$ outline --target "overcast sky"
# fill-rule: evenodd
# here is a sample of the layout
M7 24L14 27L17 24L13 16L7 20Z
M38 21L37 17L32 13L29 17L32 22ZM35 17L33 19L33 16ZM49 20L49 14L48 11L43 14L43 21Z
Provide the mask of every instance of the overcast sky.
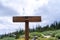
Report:
M13 23L12 21L12 17L15 16L41 16L42 18L42 22L35 23L37 22L33 23L30 23L30 28L32 28L36 26L37 25L46 26L44 25L49 25L55 21L60 21L60 0L0 0L0 34L5 33L12 32L19 29L24 29L25 27L24 28L24 23ZM24 9L24 10L23 11L23 9Z

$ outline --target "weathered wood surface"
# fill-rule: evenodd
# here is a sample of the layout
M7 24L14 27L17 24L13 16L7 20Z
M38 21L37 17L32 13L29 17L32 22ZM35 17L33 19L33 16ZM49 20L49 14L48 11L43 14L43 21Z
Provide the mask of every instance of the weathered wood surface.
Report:
M41 20L41 16L14 16L13 18L13 22L25 22L26 18L27 20L28 18L29 22L40 22Z

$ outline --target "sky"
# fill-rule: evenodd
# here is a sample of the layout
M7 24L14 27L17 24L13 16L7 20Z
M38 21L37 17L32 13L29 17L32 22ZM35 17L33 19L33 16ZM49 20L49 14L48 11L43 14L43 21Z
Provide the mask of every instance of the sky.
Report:
M35 28L37 24L38 25L45 26L45 25L49 25L55 21L58 21L59 23L60 19L60 0L0 0L0 34L8 33L11 32L15 31L19 29L25 29L25 27L24 23L13 23L12 18L14 16L41 16L42 21L41 22L37 22L31 23L31 21L29 27L31 28Z

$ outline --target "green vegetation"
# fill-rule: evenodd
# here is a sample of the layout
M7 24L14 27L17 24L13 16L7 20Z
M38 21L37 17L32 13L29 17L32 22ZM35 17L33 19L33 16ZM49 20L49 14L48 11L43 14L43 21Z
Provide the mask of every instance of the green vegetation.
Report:
M60 22L54 22L53 24L44 26L45 27L41 27L39 24L36 28L30 29L29 28L30 34L29 33L30 40L35 36L38 36L38 39L36 40L55 40L60 39ZM24 34L25 33L24 30L20 30L12 33L1 35L0 36L0 40L24 40L25 37ZM48 36L48 37L47 38L47 36Z
M44 36L47 36L44 33L46 33L47 31L46 32L32 32L32 33L30 33L30 40L34 37L34 35L37 35L38 36L38 39L37 40L57 40L57 37L60 37L57 34L56 37L49 37L49 38L45 38ZM15 37L5 37L1 39L0 40L24 40L24 37L22 38L22 37L20 37L18 39L15 39ZM54 32L54 31L51 31L51 32ZM50 32L49 30L48 32ZM23 36L22 34L21 36ZM57 30L58 31L58 30ZM49 33L48 34L49 34Z
M32 32L31 34L30 32L30 36L31 40L34 36L42 37L44 36L42 33L38 32Z
M5 37L2 39L0 39L1 40L17 40L15 38L11 37Z

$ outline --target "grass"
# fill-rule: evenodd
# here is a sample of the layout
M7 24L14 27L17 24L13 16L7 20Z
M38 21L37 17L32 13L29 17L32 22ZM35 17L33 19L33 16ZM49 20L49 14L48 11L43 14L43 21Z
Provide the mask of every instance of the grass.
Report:
M50 37L52 38L39 38L39 40L58 40L54 37Z
M30 35L31 39L30 40L33 38L32 34L33 36L35 34L40 36L37 40L56 40L58 39L54 37L48 38L43 38L41 37L42 34L47 35L49 35L50 33L50 35L55 32L58 33L60 33L60 30L54 30L56 31L51 31L39 32L34 32L30 33ZM5 38L1 39L0 40L25 40L25 38L22 38L16 39L12 37L3 37Z
M6 38L0 39L1 40L25 40L25 38L21 38L17 39L9 37L4 37ZM36 40L57 40L53 37L49 38L42 38L40 37ZM31 40L31 39L30 38L30 40Z
M25 40L25 38L18 38L20 39L16 39L19 40Z
M2 39L0 39L1 40L17 40L15 38L11 37L5 37Z
M52 37L50 38L40 38L40 37L36 40L57 40L57 39ZM16 39L19 40L26 40L23 38L19 38L21 39ZM32 40L31 38L30 40Z

